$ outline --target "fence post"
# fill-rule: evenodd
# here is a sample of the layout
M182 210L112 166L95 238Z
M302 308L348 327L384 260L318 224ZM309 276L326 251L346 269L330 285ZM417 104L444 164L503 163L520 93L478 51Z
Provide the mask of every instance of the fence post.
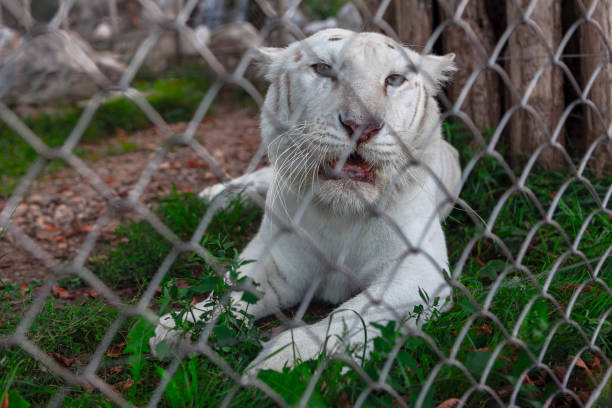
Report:
M453 81L449 89L449 96L452 101L456 101L472 73L479 71L487 62L488 57L496 44L496 37L484 3L480 1L473 1L468 3L460 19L468 24L476 38L471 39L466 31L461 26L454 24L445 28L442 36L444 53L455 53L458 70L453 77ZM499 78L496 72L491 69L485 69L478 77L471 87L461 107L462 112L469 116L477 128L481 130L497 126L501 112L501 103ZM459 4L459 0L439 0L441 22L453 18Z
M580 53L585 54L581 59L582 87L586 86L594 72L603 64L603 68L598 74L587 96L599 110L606 125L602 125L600 117L591 107L585 106L586 141L585 139L587 149L599 138L608 131L608 136L611 132L612 110L612 55L610 50L612 35L612 4L608 1L599 1L590 17L595 21L582 24L580 31ZM601 176L603 170L612 171L612 140L600 144L590 160L597 176ZM585 6L588 11L593 5L593 0L586 0ZM595 23L599 25L601 32L596 28Z
M509 124L510 147L512 164L518 166L533 154L538 147L547 143L562 114L564 105L563 90L563 76L561 70L550 65L549 53L556 51L561 39L561 2L557 0L540 0L535 5L529 18L537 25L538 31L525 24L518 25L509 38L507 50L508 59L505 69L519 94L522 98L541 66L549 65L539 78L527 102L539 114L540 120L523 109L514 113ZM508 27L521 20L532 0L506 0L506 10ZM556 149L548 148L539 155L538 162L543 168L550 169L563 165L563 154ZM508 95L506 110L521 102ZM564 146L563 133L556 140ZM545 132L542 128L540 119L544 122ZM537 32L544 36L545 44Z

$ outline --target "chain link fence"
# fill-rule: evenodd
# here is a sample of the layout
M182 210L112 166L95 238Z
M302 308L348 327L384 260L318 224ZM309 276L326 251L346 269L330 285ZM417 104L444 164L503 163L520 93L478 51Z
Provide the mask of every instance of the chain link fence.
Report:
M450 6L448 17L437 21L430 37L416 51L424 56L439 49L439 42L450 29L461 27L471 52L485 54L472 72L462 73L463 84L450 98L442 92L438 96L442 113L434 131L445 121L444 134L460 151L462 162L459 196L406 141L400 128L392 130L394 143L408 156L396 177L417 172L445 195L437 205L454 204L455 210L444 224L450 255L449 270L422 247L425 236L440 223L437 215L430 217L419 239L404 236L406 227L385 214L385 204L371 205L364 196L358 197L368 209L350 235L355 240L371 219L380 220L403 239L402 257L390 276L395 279L402 259L423 254L454 293L455 307L449 312L429 311L436 317L423 326L406 317L419 309L396 310L384 291L393 289L391 281L380 294L365 290L368 300L356 314L364 315L369 307L384 309L396 325L370 329L390 344L387 350L375 341L368 348L381 365L373 372L357 354L338 349L317 364L293 401L269 376L244 375L208 343L216 318L207 321L196 342L182 341L144 402L148 406L167 405L167 388L190 354L202 354L232 383L220 406L236 405L235 396L246 388L263 393L265 405L292 406L386 406L522 406L540 394L539 406L603 406L610 401L610 280L612 276L611 186L605 168L612 158L601 151L612 138L610 109L591 100L591 89L600 76L611 79L610 32L598 22L596 12L611 10L606 1L580 2L582 13L554 48L535 20L543 1L509 1L516 13L502 31L496 44L485 48L464 14L472 2L465 0ZM100 89L90 96L77 123L60 147L49 147L7 103L0 101L0 118L39 154L19 181L0 213L0 227L51 272L14 329L0 337L1 347L22 349L65 383L48 405L60 407L73 386L100 393L119 407L137 404L125 393L105 381L99 371L108 350L127 320L140 317L155 325L160 317L152 307L158 288L178 257L187 252L201 257L220 277L226 275L227 264L211 255L201 243L213 216L224 202L214 199L189 240L179 236L139 199L168 152L178 146L192 148L223 183L231 181L221 165L194 135L221 89L229 84L243 88L282 135L290 130L274 116L258 87L245 74L258 53L249 48L232 71L228 71L188 22L199 2L186 0L170 8L181 12L170 14L153 0L137 1L153 23L119 79L111 79L90 59L83 68ZM59 159L76 171L106 201L107 207L87 236L75 257L66 263L57 259L10 219L48 163ZM120 197L75 151L97 110L110 94L127 96L165 136L129 194ZM53 293L53 286L64 276L78 276L119 313L85 364L77 371L62 365L28 336L29 329ZM177 135L141 92L132 85L146 59L167 31L181 33L215 77L184 132ZM119 213L133 214L147 222L173 246L136 302L126 302L87 266L103 228ZM315 190L302 194L294 214L279 214L255 188L244 191L262 210L279 233L258 252L267 257L281 240L297 236L312 257L347 282L364 275L343 257L350 252L351 240L340 244L339 259L333 259L300 223L301 216L317 200ZM24 35L11 54L3 57L5 67L39 35L56 34L65 48L87 55L63 30L75 1L64 0L48 23L37 25L29 11L30 2L6 1L2 12L22 24ZM254 46L306 38L293 18L301 2L256 0L259 31ZM495 89L513 103L488 132L463 110L484 72L494 72L498 82ZM589 24L597 28L606 51L595 54L599 62L587 82L577 79L571 61L594 56L579 53L571 55L566 51L578 29ZM602 130L581 152L562 142L564 126L573 117L575 106L587 106ZM570 85L560 115L552 119L541 113L538 98L529 98L555 67ZM371 31L380 31L392 39L399 38L387 16L391 6L398 15L403 2L354 2ZM275 316L290 328L310 327L304 321L305 312L321 288L319 279L306 286L294 314L275 310ZM544 44L545 55L517 56L507 53L514 32L527 25L535 33L527 40ZM323 371L332 369L334 360L344 364L335 372L336 378L353 378L338 400L322 402L323 389L333 388ZM535 148L519 147L528 157L521 161L514 152L504 151L504 134L529 140L528 130L546 135ZM535 69L519 86L507 69L519 70L527 61L538 61ZM587 211L571 226L566 219L577 200L591 203ZM558 343L567 337L567 329L578 345L568 354L558 356ZM404 53L409 70L398 75L422 74L431 87L433 79ZM546 172L537 166L553 167L542 161L551 151L560 158L562 169ZM263 144L248 166L247 174L260 167L269 147ZM364 93L339 77L338 85L358 101ZM320 49L304 44L300 54L306 58L323 59ZM561 248L546 248L547 229L559 238ZM554 258L545 265L529 261L533 251ZM443 373L455 368L463 380L457 387ZM528 215L515 213L517 196L527 201ZM479 345L480 336L498 338L493 347ZM536 125L512 130L519 115L523 119ZM465 190L490 198L475 204ZM351 132L354 145L365 131L358 126ZM491 386L494 375L506 378L505 386ZM512 301L519 292L525 298L519 309ZM323 69L337 70L341 65L341 59ZM345 163L351 160L349 151L337 160ZM308 334L314 343L321 342L317 332ZM349 56L354 36L342 52ZM468 49L456 49L459 58ZM411 355L411 350L421 350L422 355ZM373 117L385 112L366 112ZM464 247L453 248L457 239ZM401 26L413 24L409 17ZM612 100L607 83L607 101ZM424 364L425 354L433 363ZM367 101L358 107L367 110Z

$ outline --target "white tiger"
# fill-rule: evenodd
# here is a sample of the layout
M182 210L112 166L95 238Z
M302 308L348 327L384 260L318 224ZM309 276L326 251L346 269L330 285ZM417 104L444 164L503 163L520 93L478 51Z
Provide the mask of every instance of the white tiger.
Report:
M239 178L226 186L218 185L203 191L204 195L213 196L226 189L235 190L245 188L267 194L265 214L259 231L241 254L242 259L258 260L242 268L242 273L260 284L261 299L247 310L258 319L314 297L338 305L329 319L284 331L272 338L251 365L251 370L276 369L315 357L326 347L326 352L341 351L346 342L363 342L365 322L372 338L372 322L382 323L403 318L424 302L420 289L431 298L449 299L451 290L442 273L448 266L446 245L440 221L447 214L458 191L461 171L456 150L442 139L439 107L435 97L454 69L454 55L424 57L384 35L332 29L319 32L286 48L265 48L258 50L265 76L270 83L261 115L262 135L272 166ZM171 317L163 316L150 343L152 351L161 340L173 343L179 337ZM232 293L233 302L244 308L240 293ZM292 226L299 231L283 228L281 224Z

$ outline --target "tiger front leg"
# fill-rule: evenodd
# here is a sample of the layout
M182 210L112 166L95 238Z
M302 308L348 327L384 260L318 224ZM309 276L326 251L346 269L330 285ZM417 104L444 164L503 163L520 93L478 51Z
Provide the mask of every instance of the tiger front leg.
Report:
M241 259L256 259L260 257L260 261L247 264L241 269L241 276L250 278L258 284L256 291L260 297L254 304L250 304L243 300L243 291L235 291L230 294L232 311L238 319L243 317L242 311L246 311L256 319L272 314L283 308L290 307L300 300L299 293L294 288L289 286L287 281L281 277L273 260L270 255L262 256L263 250L265 250L263 241L258 234L245 249L240 256ZM154 336L149 339L150 348L153 355L159 357L157 347L163 341L171 351L175 351L178 346L186 336L186 331L176 327L175 318L169 313L161 317L156 327ZM183 321L188 321L194 323L206 317L214 316L215 310L212 310L220 305L214 305L209 295L209 298L193 306L190 311L183 316Z
M368 357L373 343L370 341L380 333L371 323L384 325L391 321L405 322L404 328L418 329L422 323L430 318L434 309L441 311L450 304L445 302L450 299L451 289L445 280L442 272L422 256L414 256L411 262L406 263L408 268L400 271L392 280L392 285L383 277L365 290L337 307L327 318L316 323L284 331L264 344L264 349L249 366L247 370L250 376L261 370L272 370L281 371L284 366L292 367L300 362L315 359L323 352L327 355L360 349L359 355Z

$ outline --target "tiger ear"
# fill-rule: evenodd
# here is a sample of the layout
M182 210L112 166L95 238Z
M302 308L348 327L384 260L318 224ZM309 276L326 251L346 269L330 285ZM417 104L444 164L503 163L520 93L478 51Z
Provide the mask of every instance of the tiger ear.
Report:
M285 48L269 47L258 47L254 49L254 55L253 59L259 67L260 72L266 80L271 81L274 76L278 66L280 65L281 55Z
M453 53L442 56L432 55L427 55L423 57L422 64L423 75L427 84L435 93L439 92L442 87L451 80L453 74L457 69L453 61L454 61L456 55Z

